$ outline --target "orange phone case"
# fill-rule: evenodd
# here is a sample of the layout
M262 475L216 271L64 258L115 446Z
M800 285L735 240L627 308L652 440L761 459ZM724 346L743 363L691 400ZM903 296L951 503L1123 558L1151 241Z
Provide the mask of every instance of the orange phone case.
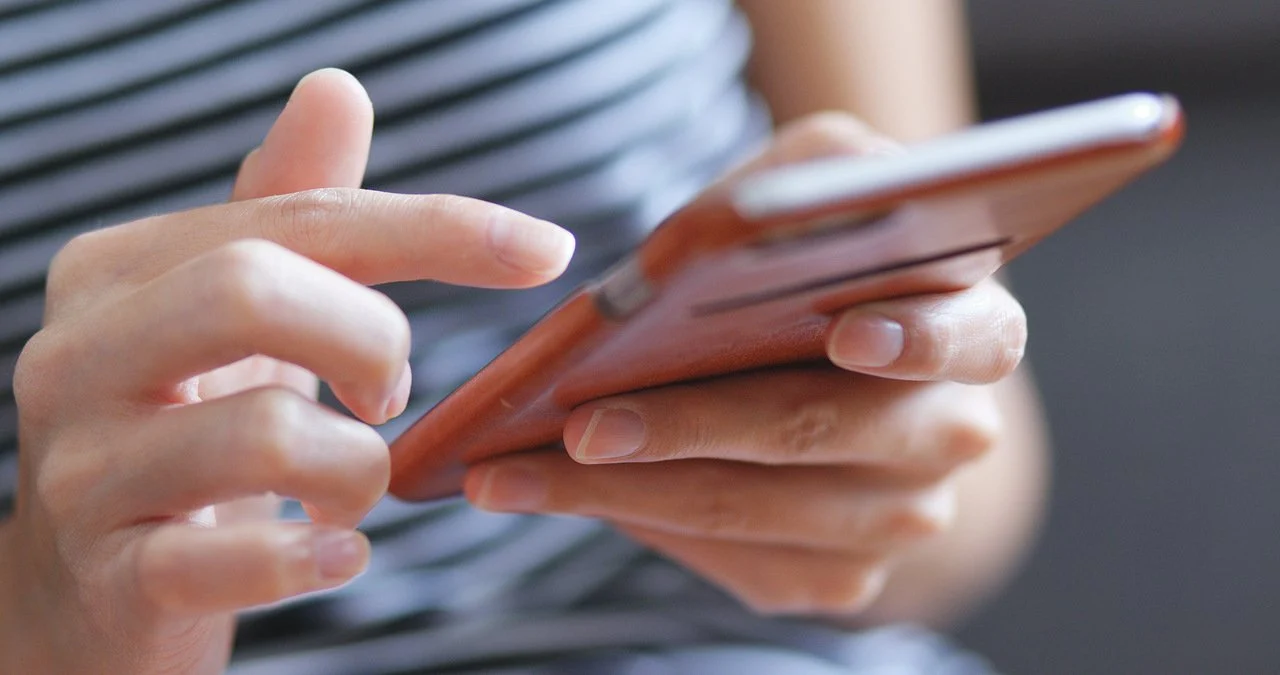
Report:
M859 198L757 219L743 217L733 202L734 185L720 185L669 217L633 254L598 281L576 291L488 366L432 409L392 444L392 494L409 501L457 495L466 465L506 453L558 444L569 411L593 399L677 382L824 358L825 335L834 313L859 303L902 296L960 290L982 280L1003 264L1172 153L1183 133L1180 113L1152 137L1105 144Z

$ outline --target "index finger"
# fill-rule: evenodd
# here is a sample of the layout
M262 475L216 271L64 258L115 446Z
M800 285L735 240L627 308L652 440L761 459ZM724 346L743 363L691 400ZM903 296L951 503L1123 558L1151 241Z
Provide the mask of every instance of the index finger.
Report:
M925 474L953 468L985 454L1000 435L1000 419L989 390L946 382L929 385L854 375L825 365L760 371L641 391L594 401L575 409L565 423L564 446L577 462L589 464L638 463L704 458L772 465L850 465L886 467Z
M244 239L262 239L279 244L369 286L395 281L428 280L490 288L519 288L542 284L558 276L566 267L574 249L573 235L555 225L488 202L451 195L402 195L350 188L325 188L220 205L149 218L79 236L55 259L51 274L51 286L61 268L73 268L78 264L109 264L113 279L136 283L148 281L183 262L228 243Z

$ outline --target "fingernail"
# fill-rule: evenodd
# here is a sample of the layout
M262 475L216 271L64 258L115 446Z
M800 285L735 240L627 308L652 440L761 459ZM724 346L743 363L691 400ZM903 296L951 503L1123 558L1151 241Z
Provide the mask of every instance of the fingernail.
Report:
M481 485L475 496L475 505L485 510L521 512L537 510L545 502L547 488L545 480L535 471L526 467L510 466L495 466L488 469L482 479Z
M306 74L301 78L296 83L291 96L301 89L305 83L315 78L322 76L331 76L335 74L339 76L354 79L350 73L339 68L325 67L310 72Z
M410 396L412 381L412 371L410 365L406 363L391 396L385 404L384 417L388 421L404 413Z
M542 275L560 272L566 267L574 251L576 241L571 233L551 223L514 213L501 213L491 222L488 232L491 246L500 260L521 271Z
M334 529L319 532L313 536L314 553L318 572L322 581L334 581L350 579L364 569L368 556L369 543L362 535L355 531Z
M901 324L882 315L869 313L849 313L839 320L832 334L830 358L838 365L848 368L878 368L890 365L900 358L905 347L905 330Z
M601 408L594 412L572 454L578 460L584 462L618 459L631 455L638 451L645 441L646 435L645 425L641 417L633 411L623 408Z

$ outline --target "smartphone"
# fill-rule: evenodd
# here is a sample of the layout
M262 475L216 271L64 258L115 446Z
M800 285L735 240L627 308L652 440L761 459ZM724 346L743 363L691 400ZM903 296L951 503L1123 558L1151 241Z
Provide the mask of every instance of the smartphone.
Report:
M834 314L862 302L966 289L1174 152L1185 128L1179 103L1171 96L1136 93L987 124L911 147L900 156L834 157L772 169L714 187L664 221L636 250L599 278L575 291L507 350L423 416L392 444L392 494L407 500L423 500L459 494L466 465L501 454L559 445L565 420L572 408L600 397L761 368L825 359L825 336Z

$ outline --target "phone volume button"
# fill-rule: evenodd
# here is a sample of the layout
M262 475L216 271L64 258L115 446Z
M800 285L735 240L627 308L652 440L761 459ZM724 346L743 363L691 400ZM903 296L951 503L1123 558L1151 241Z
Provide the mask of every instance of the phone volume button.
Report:
M655 289L645 276L638 259L629 256L614 266L594 289L593 298L598 310L606 317L613 320L625 320L645 307L655 297Z

